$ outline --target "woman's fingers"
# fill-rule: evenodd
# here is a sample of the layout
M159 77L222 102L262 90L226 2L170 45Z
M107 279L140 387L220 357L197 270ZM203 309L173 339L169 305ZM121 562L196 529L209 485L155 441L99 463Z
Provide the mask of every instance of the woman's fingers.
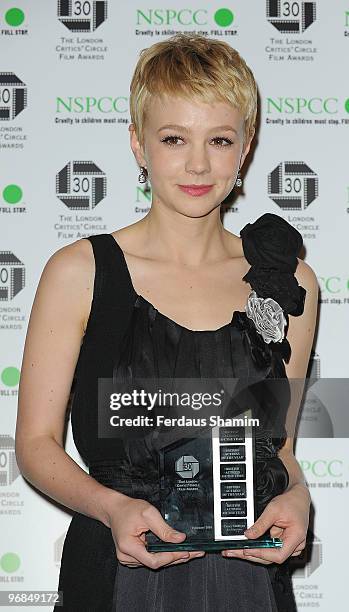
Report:
M283 544L282 548L278 548L242 549L231 551L223 551L225 552L224 556L229 557L230 556L239 558L267 563L282 563L290 556L298 554L304 549L306 542L305 538L300 542L294 529L290 528L284 530Z
M168 563L162 566L167 566L186 562L192 559L204 556L206 551L181 551L181 558L173 560ZM140 567L144 565L137 560L137 559L125 553L121 553L119 550L118 557L118 561L123 565L130 567ZM157 552L153 554L158 554Z
M247 556L247 555L243 549L236 549L238 550L228 551L224 551L223 550L222 555L227 558L238 558L264 564L269 564L273 562L271 561L265 560L259 557L256 557L252 555Z
M184 563L191 560L195 558L203 557L205 555L205 551L191 551L189 556L187 559L183 560L180 559L172 562L166 565L167 566L173 565L181 563Z
M148 552L146 545L146 540L145 533L149 529L165 542L178 543L182 542L186 538L186 534L175 530L164 520L157 508L142 500L134 500L127 502L130 509L129 516L129 522L122 531L117 523L114 538L117 551L117 558L121 564L133 567L145 566L154 569L164 566L187 561L200 555L201 551L178 551ZM117 536L119 530L121 535Z
M130 555L122 552L118 549L117 556L118 562L122 564L123 565L137 566L141 565L137 559Z
M276 538L280 538L282 535L284 531L284 528L279 527L275 525L270 528L270 533L271 537Z
M246 529L244 533L247 538L251 538L253 539L263 535L266 531L276 525L276 521L278 514L278 507L275 498L271 500L262 513L257 519L253 525L247 529Z
M171 562L189 558L187 552L188 551L164 552L149 553L146 549L144 543L140 540L138 536L129 536L122 540L119 541L119 552L129 555L142 564L152 569L156 569L164 565L170 564Z
M298 556L302 553L305 548L306 544L306 539L304 539L297 547L295 551L293 552L291 556Z
M186 537L185 533L174 529L166 522L157 508L150 504L142 511L142 516L146 523L148 528L157 536L163 541L168 542L177 543L181 543Z

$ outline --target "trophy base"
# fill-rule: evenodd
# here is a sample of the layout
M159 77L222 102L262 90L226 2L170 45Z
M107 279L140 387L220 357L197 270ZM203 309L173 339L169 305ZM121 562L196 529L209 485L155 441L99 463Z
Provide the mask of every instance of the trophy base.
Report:
M197 540L194 542L171 543L162 541L158 542L146 542L146 548L148 552L174 552L183 550L188 551L202 550L207 551L218 551L232 549L240 549L249 548L253 549L258 548L281 548L283 545L283 541L278 538L265 538L264 539L228 540L211 541L203 540Z

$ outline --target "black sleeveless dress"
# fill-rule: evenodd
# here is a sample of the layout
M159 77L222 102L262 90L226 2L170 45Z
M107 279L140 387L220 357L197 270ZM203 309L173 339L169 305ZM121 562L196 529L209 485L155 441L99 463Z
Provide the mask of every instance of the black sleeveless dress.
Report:
M98 439L97 388L99 378L166 377L252 377L263 382L277 377L288 383L284 365L289 360L291 351L287 338L288 315L298 316L303 312L305 292L298 284L294 274L302 241L301 234L280 216L268 212L240 231L245 256L251 267L243 279L250 284L254 298L272 298L283 311L276 316L279 326L270 325L275 319L262 318L254 300L244 312L235 311L230 322L216 330L193 331L178 324L159 311L134 289L123 252L111 233L89 236L94 253L96 269L91 310L75 371L71 415L74 442L91 475L101 483L132 497L145 499L156 505L152 450L139 445L131 446L116 439ZM110 529L98 521L75 511L65 539L62 555L58 589L63 591L63 605L53 609L75 612L211 612L215 611L246 612L297 612L289 572L289 563L265 565L235 558L227 559L215 551L183 564L152 570L145 567L130 568L119 563ZM281 438L260 438L257 452L261 458L258 479L260 512L274 495L282 493L288 486L288 472L276 453L285 440Z

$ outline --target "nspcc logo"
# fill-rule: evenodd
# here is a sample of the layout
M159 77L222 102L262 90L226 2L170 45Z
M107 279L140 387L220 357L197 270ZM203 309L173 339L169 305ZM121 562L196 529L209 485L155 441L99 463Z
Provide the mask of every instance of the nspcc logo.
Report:
M136 14L136 25L141 27L146 26L153 26L161 28L161 26L170 27L176 27L190 26L196 28L209 27L216 28L209 31L211 35L217 34L217 27L225 29L225 35L236 34L236 30L227 30L230 26L235 25L236 16L230 8L222 7L213 12L205 8L176 8L147 8L137 9ZM147 32L136 30L136 34L140 33L144 34L152 32L153 36L153 29ZM155 31L156 34L160 34L160 30L164 33L161 29Z
M58 18L71 32L91 32L97 29L107 18L107 2L104 0L58 0Z
M304 32L316 19L316 6L315 2L294 1L276 0L267 0L267 20L281 33L288 34Z
M0 72L0 120L13 120L27 105L27 90L25 85L13 72Z
M106 177L104 172L92 161L69 161L64 168L56 175L56 193L60 200L71 210L89 210L94 208L106 195Z
M199 26L203 26L208 24L210 15L207 9L181 9L177 10L171 9L137 9L137 25L163 25L168 26L175 25L186 26L190 25ZM221 27L227 27L233 24L234 18L234 14L229 8L221 8L216 10L213 16L214 22Z
M308 165L300 161L286 161L280 163L268 176L268 195L282 210L303 210L307 208L311 202L313 202L318 195L318 178Z

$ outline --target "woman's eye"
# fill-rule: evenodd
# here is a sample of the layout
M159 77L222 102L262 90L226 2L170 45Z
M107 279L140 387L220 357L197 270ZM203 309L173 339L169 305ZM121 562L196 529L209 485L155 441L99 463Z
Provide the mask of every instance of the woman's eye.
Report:
M224 141L228 144L222 145L218 145L221 146L225 147L227 146L231 146L233 143L230 139L221 137L218 137L213 140Z
M177 143L172 141L181 140L182 140L182 138L178 136L168 136L163 139L160 141L169 145L170 146L176 146ZM231 146L233 143L230 139L221 137L217 137L212 140L214 141L220 141L220 143L224 142L227 144L221 144L215 145L221 148Z
M169 145L170 146L174 146L177 144L172 141L176 140L180 140L182 139L178 136L168 136L163 139L160 141Z

